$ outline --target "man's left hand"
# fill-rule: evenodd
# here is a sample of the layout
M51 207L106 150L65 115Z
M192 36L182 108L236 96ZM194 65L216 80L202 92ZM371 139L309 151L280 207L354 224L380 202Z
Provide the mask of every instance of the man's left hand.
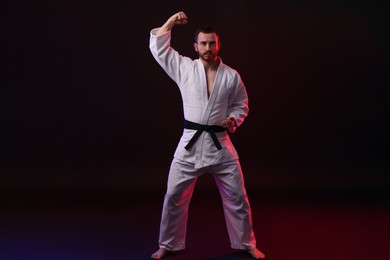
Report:
M225 128L236 127L236 122L234 117L228 117L221 122L221 126Z

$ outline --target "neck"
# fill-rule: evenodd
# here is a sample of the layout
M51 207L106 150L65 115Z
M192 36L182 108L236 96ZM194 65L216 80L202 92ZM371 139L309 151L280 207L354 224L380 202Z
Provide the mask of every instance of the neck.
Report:
M217 56L214 60L210 61L205 60L201 59L202 62L207 72L207 70L212 70L217 68L220 62L220 58L218 57Z

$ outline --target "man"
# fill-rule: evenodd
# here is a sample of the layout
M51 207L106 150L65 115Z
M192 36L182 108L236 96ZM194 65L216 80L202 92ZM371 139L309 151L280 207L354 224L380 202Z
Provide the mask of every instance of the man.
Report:
M248 251L256 260L266 256L256 248L256 242L252 226L252 219L250 206L246 193L242 172L237 153L226 130L232 133L241 125L248 113L248 99L245 87L238 73L227 65L223 64L218 54L221 45L217 31L210 27L201 28L196 31L194 47L200 58L193 60L180 54L172 48L170 44L172 27L177 24L187 24L188 18L184 12L178 12L170 17L161 27L150 30L150 49L153 56L163 69L176 83L180 90L183 103L184 119L184 131L174 154L169 173L166 196L165 195L160 227L159 248L151 257L155 259L162 259L169 251L185 250L186 230L189 204L197 178L205 173L211 173L214 177L222 198L226 223L232 248Z

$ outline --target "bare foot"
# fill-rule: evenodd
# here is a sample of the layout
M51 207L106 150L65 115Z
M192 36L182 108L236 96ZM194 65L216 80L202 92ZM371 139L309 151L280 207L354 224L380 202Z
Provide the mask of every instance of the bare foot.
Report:
M162 259L167 253L169 251L163 248L160 248L160 249L156 251L156 252L151 255L151 258L156 259Z
M263 259L265 258L265 254L264 254L256 248L250 250L247 252L251 254L253 258L258 259Z

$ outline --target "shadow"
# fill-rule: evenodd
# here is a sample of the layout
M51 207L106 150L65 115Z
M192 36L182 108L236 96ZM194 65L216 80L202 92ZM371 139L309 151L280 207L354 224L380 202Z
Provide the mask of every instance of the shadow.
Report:
M251 255L245 252L234 252L232 253L224 254L222 255L214 256L207 258L204 259L208 260L246 260L253 259Z

